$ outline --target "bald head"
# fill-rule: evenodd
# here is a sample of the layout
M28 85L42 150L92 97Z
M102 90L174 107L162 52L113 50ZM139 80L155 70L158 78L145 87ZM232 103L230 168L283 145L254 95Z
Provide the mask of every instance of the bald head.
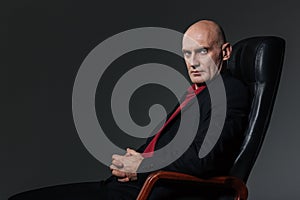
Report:
M231 54L232 48L230 44L226 42L224 34L221 27L213 21L207 20L202 20L195 23L187 29L183 37L182 44L182 50L188 71L191 81L197 85L201 84L206 81L211 80L220 73L225 71L226 67L225 61L229 59Z
M196 40L200 37L204 37L208 39L209 41L214 42L220 45L224 44L226 41L225 35L223 30L220 25L213 21L209 20L200 20L189 27L185 33L185 36L196 39Z

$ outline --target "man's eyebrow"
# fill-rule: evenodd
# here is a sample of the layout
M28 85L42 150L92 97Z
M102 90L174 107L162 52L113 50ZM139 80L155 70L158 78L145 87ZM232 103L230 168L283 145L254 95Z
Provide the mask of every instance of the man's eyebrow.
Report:
M182 48L182 52L187 52L196 51L196 52L204 49L208 49L207 50L211 48L207 46L199 46L198 48L191 50L186 49Z
M183 54L187 53L191 53L192 51L191 50L183 49L182 48L182 52Z
M195 49L195 51L199 50L208 49L211 47L207 46L199 46L199 48Z

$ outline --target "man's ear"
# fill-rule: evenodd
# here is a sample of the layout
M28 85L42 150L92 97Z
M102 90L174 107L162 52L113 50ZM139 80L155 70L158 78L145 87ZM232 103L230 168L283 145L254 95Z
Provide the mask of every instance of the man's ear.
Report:
M228 60L230 58L232 50L232 45L231 47L230 43L226 43L222 45L222 55L223 61Z

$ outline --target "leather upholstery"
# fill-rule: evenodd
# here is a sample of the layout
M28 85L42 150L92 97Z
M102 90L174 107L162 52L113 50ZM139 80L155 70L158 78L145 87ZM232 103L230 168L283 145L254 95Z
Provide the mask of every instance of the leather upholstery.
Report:
M247 129L245 132L245 139L241 151L234 164L229 175L232 176L238 177L246 183L248 177L258 155L268 127L270 120L280 79L284 55L285 41L279 37L269 36L262 37L255 37L242 40L237 43L233 46L233 52L228 64L229 71L236 77L244 81L249 87L253 98L251 106L251 111L249 117L249 124Z

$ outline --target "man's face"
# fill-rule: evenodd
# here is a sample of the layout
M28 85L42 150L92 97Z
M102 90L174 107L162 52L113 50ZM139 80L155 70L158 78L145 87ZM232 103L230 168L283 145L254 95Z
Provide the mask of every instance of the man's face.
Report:
M222 45L218 43L215 34L212 33L206 30L192 30L184 35L183 40L182 46L182 50L189 76L192 82L198 84L208 81L214 78L218 74L219 74L221 69L222 63Z

